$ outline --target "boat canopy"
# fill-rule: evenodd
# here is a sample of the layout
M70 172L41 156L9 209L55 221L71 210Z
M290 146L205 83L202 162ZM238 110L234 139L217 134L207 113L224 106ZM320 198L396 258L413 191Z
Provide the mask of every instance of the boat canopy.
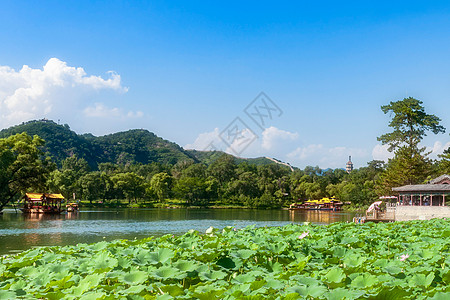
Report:
M45 198L48 200L53 200L60 201L64 200L64 196L63 196L60 194L55 194L37 193L26 193L26 197L28 201L41 201Z

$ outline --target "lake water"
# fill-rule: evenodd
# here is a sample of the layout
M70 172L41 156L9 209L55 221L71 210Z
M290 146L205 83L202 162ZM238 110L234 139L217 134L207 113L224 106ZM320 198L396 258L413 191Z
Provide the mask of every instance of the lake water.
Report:
M58 215L27 215L6 209L0 217L0 254L5 254L17 252L40 246L67 245L74 245L78 243L92 243L104 240L145 238L151 236L160 236L166 234L180 235L191 229L203 232L209 227L222 228L228 226L234 226L239 229L253 224L259 227L264 226L281 226L286 224L307 222L325 224L341 221L351 221L355 214L351 213L320 211L257 210L245 209L126 209L82 210L78 213L69 213Z

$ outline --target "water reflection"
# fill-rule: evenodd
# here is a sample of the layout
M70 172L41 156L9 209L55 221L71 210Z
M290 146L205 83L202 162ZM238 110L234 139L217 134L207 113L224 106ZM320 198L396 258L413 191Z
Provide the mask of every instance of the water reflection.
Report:
M290 210L289 215L290 221L295 223L300 222L307 222L319 224L328 224L336 222L344 222L351 221L353 217L353 214L340 212L336 212L315 210Z
M354 215L349 213L322 211L255 210L245 209L133 209L109 210L86 210L75 213L56 215L47 215L39 214L31 215L17 214L12 210L5 210L3 215L0 215L0 255L18 250L25 250L36 246L65 245L81 243L91 243L103 240L144 238L150 236L160 236L166 234L182 234L191 229L203 232L210 226L221 228L228 226L243 228L250 225L263 226L280 226L290 223L298 223L307 222L325 224L340 221L351 221Z

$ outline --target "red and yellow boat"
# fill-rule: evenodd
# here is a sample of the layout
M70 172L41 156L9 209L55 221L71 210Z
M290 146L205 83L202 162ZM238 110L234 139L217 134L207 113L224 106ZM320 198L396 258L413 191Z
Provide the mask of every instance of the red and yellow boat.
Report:
M62 207L62 202L64 201L64 197L60 194L40 193L27 193L24 197L24 205L21 209L23 213L33 213L54 214L58 214L64 211Z

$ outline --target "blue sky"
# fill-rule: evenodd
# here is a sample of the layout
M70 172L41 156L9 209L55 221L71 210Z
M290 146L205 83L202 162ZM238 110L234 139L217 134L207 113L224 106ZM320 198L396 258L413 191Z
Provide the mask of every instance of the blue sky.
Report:
M0 9L0 127L4 128L27 120L45 117L67 123L78 133L90 132L97 135L135 128L144 128L188 148L205 149L209 145L245 157L266 156L275 157L302 168L309 164L327 168L344 167L350 154L357 168L373 159L386 159L387 153L378 143L376 137L388 131L389 117L381 113L380 106L410 96L423 100L427 112L440 116L443 126L450 129L450 4L446 1L400 1L356 2L324 1L273 2L141 1L1 1ZM261 129L243 110L263 91L283 112L269 119ZM434 156L450 145L447 134L425 138L424 145L435 151ZM242 123L242 140L221 140L231 127L237 116Z

